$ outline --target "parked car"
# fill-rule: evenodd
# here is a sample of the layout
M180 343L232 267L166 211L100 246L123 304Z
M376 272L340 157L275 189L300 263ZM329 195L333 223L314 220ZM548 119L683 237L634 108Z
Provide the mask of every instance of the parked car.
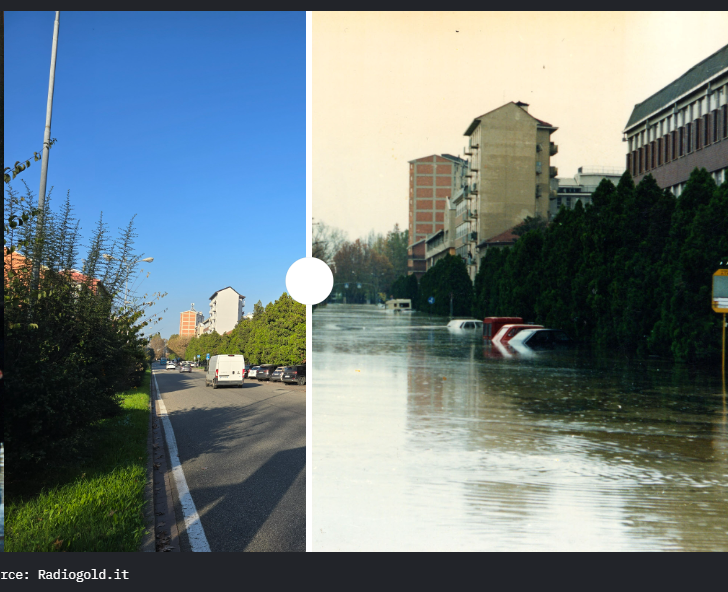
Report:
M166 369L169 370L169 369L173 370L176 369L176 366L174 362L173 361L169 361L166 365Z
M304 363L303 365L293 366L287 367L284 372L282 376L282 381L285 383L295 383L301 385L306 385L306 366Z
M253 366L249 369L248 376L248 377L252 379L257 377L257 371L259 370L260 366L255 365L257 366Z
M261 365L256 374L257 381L270 381L271 376L278 366L274 364L265 364Z
M270 381L273 382L282 382L282 376L284 372L284 371L288 369L288 367L280 366L279 367L275 369L272 373L270 377Z
M244 371L244 378L248 378L250 370L253 367L250 365L246 365Z
M453 330L470 330L477 329L482 331L483 325L483 321L475 319L453 319L448 323L447 328Z
M192 367L190 363L188 362L184 362L180 364L180 368L179 371L182 372L192 372Z
M243 354L214 355L210 358L207 371L205 378L205 386L212 385L215 390L220 386L238 386L242 388L244 385L244 374L245 363Z
M501 328L492 339L493 343L499 343L506 344L516 335L522 331L530 329L545 328L541 325L531 324L509 324L501 326Z
M524 329L511 338L508 344L521 353L528 350L559 349L573 346L574 342L568 337L564 331L556 329L540 328L535 329Z

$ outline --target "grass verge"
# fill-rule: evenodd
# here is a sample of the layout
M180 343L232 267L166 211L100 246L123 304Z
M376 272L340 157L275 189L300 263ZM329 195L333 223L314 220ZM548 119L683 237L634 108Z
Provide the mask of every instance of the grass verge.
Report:
M111 551L138 551L145 528L144 515L150 387L151 374L147 369L142 386L121 394L123 413L119 416L99 422L89 430L87 455L81 463L65 466L56 466L36 476L6 484L5 527L5 552L38 552L61 551L88 552Z

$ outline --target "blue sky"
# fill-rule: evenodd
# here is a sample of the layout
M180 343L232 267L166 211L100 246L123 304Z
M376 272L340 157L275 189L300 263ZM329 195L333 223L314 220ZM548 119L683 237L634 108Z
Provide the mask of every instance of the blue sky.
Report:
M256 301L273 302L286 290L285 277L290 264L306 255L305 136L306 13L61 12L51 136L58 140L49 152L48 187L54 186L51 203L59 206L68 190L86 240L102 214L113 235L136 214L136 251L155 261L142 267L151 274L140 286L141 293L165 292L169 294L151 311L164 319L154 327L165 337L178 332L179 314L192 304L207 316L209 298L216 290L231 286L246 297L245 312L251 312ZM55 13L47 12L5 12L5 167L30 157L42 148ZM23 192L22 178L37 195L41 168L39 160L12 182L15 189Z

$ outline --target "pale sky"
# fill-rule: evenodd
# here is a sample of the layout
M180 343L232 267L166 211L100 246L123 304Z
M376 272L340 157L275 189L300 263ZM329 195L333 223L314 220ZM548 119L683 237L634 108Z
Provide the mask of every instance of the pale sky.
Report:
M728 43L728 12L556 13L313 13L313 217L346 231L351 239L391 229L396 222L405 230L408 222L408 161L433 154L448 153L461 156L468 139L462 135L473 119L512 100L530 103L529 113L559 128L550 138L560 147L551 164L558 167L558 177L574 176L579 166L625 167L626 144L620 140L632 108Z

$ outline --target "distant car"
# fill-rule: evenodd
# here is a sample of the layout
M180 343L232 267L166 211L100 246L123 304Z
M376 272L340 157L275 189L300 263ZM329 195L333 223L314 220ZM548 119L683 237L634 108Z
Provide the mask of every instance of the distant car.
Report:
M288 370L289 367L285 367L281 366L277 368L271 373L270 380L272 382L282 382L282 377L284 373L284 371Z
M183 362L180 366L180 372L192 372L192 367L190 363L188 361L187 363Z
M252 366L248 371L248 377L251 378L256 378L257 376L257 371L258 371L260 367L258 366Z
M271 376L278 366L273 364L266 364L260 366L256 374L257 381L270 381Z
M295 383L301 385L306 385L306 366L304 363L303 365L293 366L287 367L284 372L282 376L282 381L285 383Z
M176 369L176 366L174 362L171 361L166 364L166 368L167 370L172 369L172 370Z
M477 329L482 331L483 325L483 321L475 319L453 319L448 323L447 328L453 330L472 330Z

